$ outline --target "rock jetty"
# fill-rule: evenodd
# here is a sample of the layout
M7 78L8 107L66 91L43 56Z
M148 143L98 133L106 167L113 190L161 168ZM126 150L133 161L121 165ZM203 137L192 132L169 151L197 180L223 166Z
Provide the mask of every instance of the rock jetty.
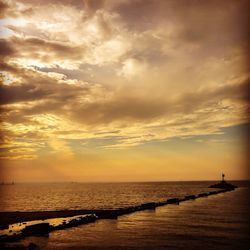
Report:
M237 188L237 186L230 183L226 182L224 178L225 176L226 175L222 173L222 180L220 182L209 186L211 188L227 189L233 189Z
M60 230L81 225L84 224L94 222L99 219L117 219L118 216L129 214L136 212L145 210L154 209L160 206L171 204L179 205L179 203L186 201L191 201L196 199L218 194L235 190L236 186L229 183L225 184L224 178L220 183L219 188L216 184L209 187L218 188L220 190L214 190L209 192L205 192L195 195L187 195L182 198L171 198L164 201L158 202L153 202L145 203L135 206L133 206L111 210L89 210L89 214L86 214L86 209L81 212L85 211L85 214L75 216L71 217L67 217L67 214L71 213L75 214L77 213L76 209L75 211L65 210L65 219L60 218L63 219L61 224L53 225L47 222L43 221L39 223L28 225L24 222L19 224L25 225L25 227L18 233L2 235L0 237L0 243L18 240L25 237L33 235L43 235L55 230ZM64 211L60 211L60 215L61 213Z

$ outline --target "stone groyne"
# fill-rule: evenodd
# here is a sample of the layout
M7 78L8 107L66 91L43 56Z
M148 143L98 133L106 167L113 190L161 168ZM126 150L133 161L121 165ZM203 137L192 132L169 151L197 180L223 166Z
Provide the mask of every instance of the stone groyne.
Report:
M16 241L28 236L37 235L47 235L51 232L56 230L60 230L85 224L89 223L94 222L99 219L115 219L119 216L130 214L136 212L145 210L154 209L158 207L170 204L174 204L178 205L182 202L187 201L227 192L235 190L233 188L226 189L222 189L214 191L206 192L195 195L188 195L184 197L180 198L171 198L164 201L158 202L153 202L145 203L135 206L133 206L111 210L69 210L61 211L27 212L22 213L29 215L28 218L33 218L36 222L32 224L29 224L29 221L23 217L23 222L20 222L20 217L22 212L8 212L10 214L12 213L12 218L10 221L18 222L14 220L18 220L19 225L22 229L17 233L12 231L8 224L8 229L5 230L7 233L0 236L0 242ZM48 222L51 218L58 219L59 222L55 224Z

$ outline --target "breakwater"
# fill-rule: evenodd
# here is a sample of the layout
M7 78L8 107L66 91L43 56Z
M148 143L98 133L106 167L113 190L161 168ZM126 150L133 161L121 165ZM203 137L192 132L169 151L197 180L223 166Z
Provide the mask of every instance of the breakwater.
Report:
M144 203L139 205L122 208L111 210L75 210L55 211L51 211L47 214L51 215L47 218L55 218L58 220L53 224L51 219L46 219L46 213L49 211L39 212L41 217L43 213L43 219L39 219L34 217L36 221L32 224L29 223L29 221L25 221L19 224L21 230L18 232L14 232L10 227L6 230L7 234L0 236L0 242L6 242L14 240L18 240L24 237L35 235L47 235L51 232L55 230L60 230L88 223L94 222L99 219L115 219L120 216L143 210L154 209L160 206L171 204L180 204L181 202L193 200L200 198L218 194L234 190L235 189L222 189L220 190L206 192L195 195L188 195L184 197L167 199L165 201ZM19 211L19 217L21 214ZM38 212L34 212L33 215L36 213ZM29 213L32 214L32 212Z

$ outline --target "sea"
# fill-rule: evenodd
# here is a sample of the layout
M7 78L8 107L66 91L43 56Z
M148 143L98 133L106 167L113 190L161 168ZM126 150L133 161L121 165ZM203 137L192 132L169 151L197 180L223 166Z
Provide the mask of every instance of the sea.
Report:
M119 249L199 249L249 249L250 243L248 232L250 228L249 192L250 188L249 182L232 182L240 187L236 190L211 196L183 202L178 205L169 205L158 207L154 210L147 210L121 216L116 219L109 219L97 220L96 222L62 230L52 232L47 236L28 237L18 242L23 245L27 245L32 242L38 245L40 249ZM19 183L12 185L0 185L1 196L0 205L0 211L35 211L77 209L112 209L138 205L143 203L163 201L169 198L182 197L186 195L196 194L212 190L207 186L216 182L202 181L198 182L157 182L123 183Z

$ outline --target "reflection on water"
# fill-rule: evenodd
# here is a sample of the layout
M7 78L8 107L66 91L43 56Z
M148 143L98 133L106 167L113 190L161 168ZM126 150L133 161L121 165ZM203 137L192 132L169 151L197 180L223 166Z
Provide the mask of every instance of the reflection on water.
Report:
M207 188L212 182L160 182L158 183L94 183L90 184L82 183L66 183L44 184L26 184L4 185L0 186L0 192L3 196L0 202L0 211L27 211L50 210L79 209L109 209L121 207L125 207L133 205L137 205L148 202L156 202L165 200L168 198L179 197L191 194L197 194L201 192L211 191L212 190Z
M249 188L240 188L234 191L216 195L191 201L184 202L179 205L170 205L157 208L155 211L144 211L122 216L115 220L100 220L92 224L83 225L78 227L65 230L52 232L48 238L38 237L31 237L21 241L27 245L32 241L37 243L44 249L248 249L249 243L246 233L249 228L249 224L247 220L249 214L247 197Z

